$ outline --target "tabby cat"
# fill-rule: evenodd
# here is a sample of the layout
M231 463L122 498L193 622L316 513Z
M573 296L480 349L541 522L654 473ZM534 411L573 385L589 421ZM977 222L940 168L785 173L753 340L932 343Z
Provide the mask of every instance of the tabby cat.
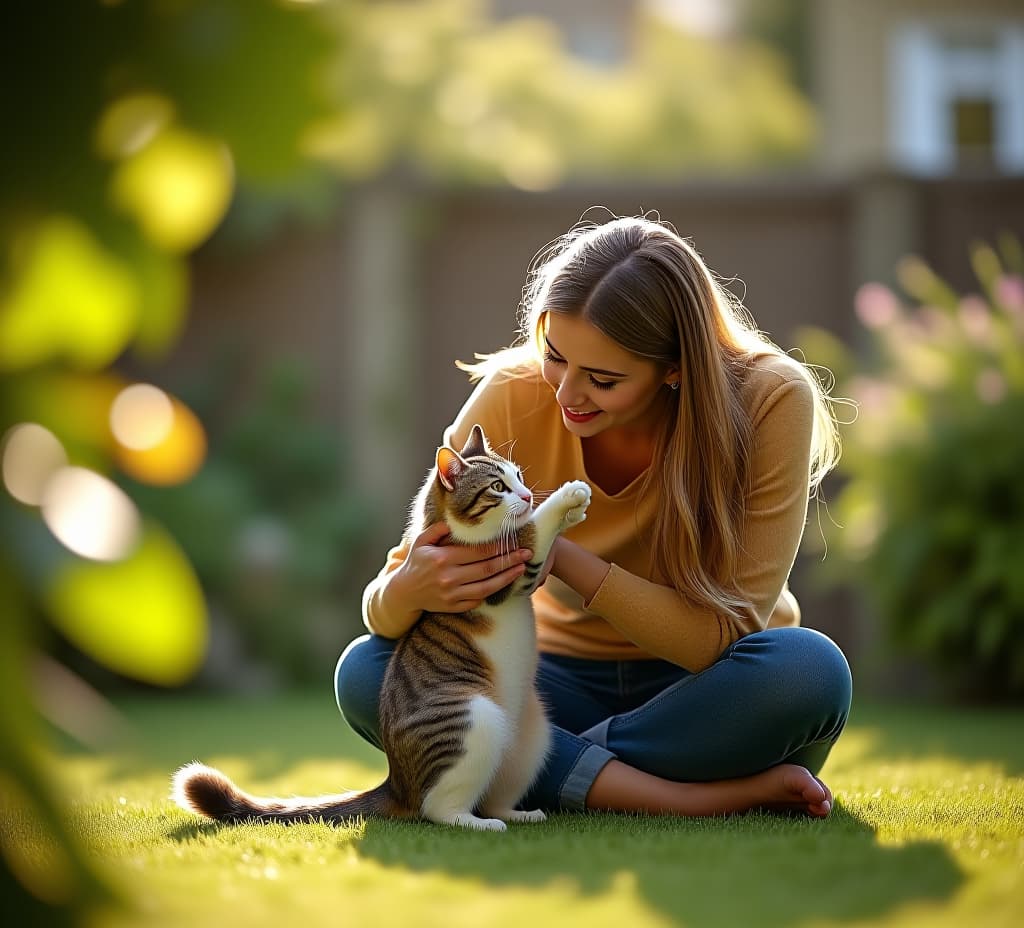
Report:
M533 510L532 495L515 465L491 450L478 424L460 454L448 446L437 449L436 462L413 505L407 537L411 540L436 521L447 522L453 542L472 545L499 541L504 551L527 546L533 553L523 575L472 611L454 614L425 612L395 648L384 677L379 711L382 742L390 765L386 781L369 791L317 798L260 799L243 792L221 773L200 764L188 764L174 775L174 799L184 808L220 821L268 820L287 823L320 820L339 822L362 816L417 818L482 830L505 831L507 822L543 822L543 811L516 811L516 806L539 772L549 746L549 727L533 683L537 662L534 620L530 599L552 543L561 531L584 520L591 489L582 481L567 482Z

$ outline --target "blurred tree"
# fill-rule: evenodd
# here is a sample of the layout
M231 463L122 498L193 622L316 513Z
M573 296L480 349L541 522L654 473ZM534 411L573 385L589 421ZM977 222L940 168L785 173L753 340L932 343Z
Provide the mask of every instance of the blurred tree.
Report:
M43 729L31 679L43 616L96 661L129 676L164 686L179 683L195 672L204 650L205 610L194 571L174 540L119 488L120 472L159 486L186 480L202 463L206 440L199 422L181 402L150 386L140 393L110 368L127 351L145 360L168 350L180 331L188 299L187 255L220 224L238 182L265 191L291 184L310 167L299 144L310 123L330 111L320 78L326 58L341 50L341 38L305 5L264 0L150 0L97 2L5 4L0 25L0 118L6 140L0 152L0 431L4 492L0 494L0 598L5 612L0 645L0 779L3 783L0 836L5 909L12 924L76 924L109 894L64 821L40 753Z
M806 93L810 93L812 83L811 30L812 0L742 0L742 29L751 36L775 48L789 64L796 86Z
M193 565L209 604L213 645L199 684L225 688L322 681L325 655L337 652L359 630L358 611L342 604L359 602L350 568L364 542L367 505L344 468L346 456L342 436L312 416L313 373L301 359L277 358L267 364L247 391L243 408L235 408L234 395L243 361L240 351L228 348L209 369L191 374L181 393L211 430L210 452L203 468L191 481L169 488L132 483L131 496L172 532Z
M814 129L813 110L789 77L785 58L761 40L739 37L715 41L688 34L665 20L646 13L638 24L635 50L620 66L598 67L566 53L557 30L545 20L530 17L490 23L487 4L478 0L428 0L424 2L335 3L329 9L336 26L354 37L351 54L338 61L330 79L337 99L346 105L334 122L321 127L311 139L311 148L347 177L367 177L395 168L449 181L510 184L526 189L547 189L568 178L635 176L678 178L689 170L723 171L798 161L808 156Z

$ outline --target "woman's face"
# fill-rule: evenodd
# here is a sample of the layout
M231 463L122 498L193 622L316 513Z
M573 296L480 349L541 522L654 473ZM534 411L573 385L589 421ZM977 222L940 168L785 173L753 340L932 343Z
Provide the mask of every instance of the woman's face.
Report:
M660 411L654 400L668 392L665 384L678 379L678 372L666 370L665 366L632 354L581 317L547 312L542 325L544 357L542 367L543 379L551 386L561 410L563 423L569 431L581 437L589 437L614 427L628 425L635 427L653 426L653 419Z

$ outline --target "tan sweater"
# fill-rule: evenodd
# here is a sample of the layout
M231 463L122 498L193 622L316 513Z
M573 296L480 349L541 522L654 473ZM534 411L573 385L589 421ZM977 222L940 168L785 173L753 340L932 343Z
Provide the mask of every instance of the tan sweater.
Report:
M610 569L590 602L553 576L533 595L540 651L592 659L663 658L695 672L711 665L728 645L744 635L771 626L799 624L799 609L786 584L802 535L807 512L809 456L813 411L813 394L792 359L765 355L757 361L741 394L754 428L751 489L747 497L741 553L736 578L738 589L754 606L755 615L740 621L693 604L652 572L650 550L643 542L660 501L653 489L642 497L639 478L617 494L607 495L586 475L580 440L565 429L551 389L538 377L497 382L489 376L479 384L445 434L445 443L461 449L474 422L482 425L494 449L505 453L514 440L513 457L523 470L528 485L548 492L572 478L590 482L594 493L585 522L567 531L566 537L610 563ZM409 541L390 550L385 566L364 594L364 621L371 632L397 638L408 630L407 620L387 615L381 595L391 573L406 559Z

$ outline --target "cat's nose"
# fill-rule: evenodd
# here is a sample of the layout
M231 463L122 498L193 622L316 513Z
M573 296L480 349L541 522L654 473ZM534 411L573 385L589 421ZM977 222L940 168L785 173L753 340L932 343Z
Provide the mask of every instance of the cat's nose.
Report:
M519 497L528 503L532 503L532 493L528 491L518 493Z

